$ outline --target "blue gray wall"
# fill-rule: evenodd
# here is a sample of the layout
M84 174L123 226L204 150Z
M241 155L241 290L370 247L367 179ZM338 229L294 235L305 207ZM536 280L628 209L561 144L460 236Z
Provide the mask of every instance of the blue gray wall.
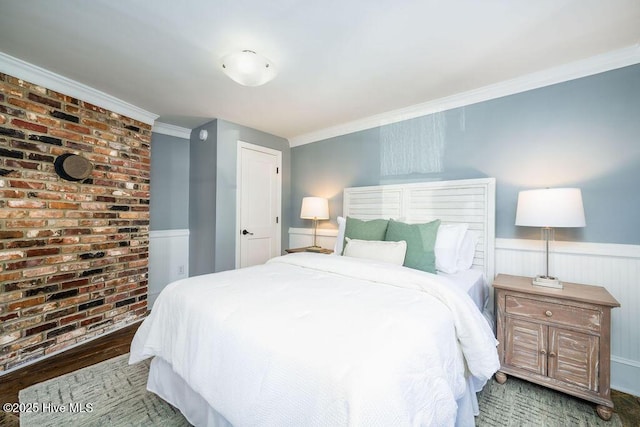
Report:
M189 218L190 240L190 276L226 270L235 268L236 239L238 230L236 226L237 158L237 150L238 140L282 151L282 241L287 242L290 224L291 176L291 159L288 141L282 138L239 125L221 120L215 120L192 130L190 143ZM209 135L206 141L199 140L199 131L206 128Z
M157 133L153 133L151 143L151 167L150 230L189 229L189 224L189 140Z
M539 238L539 230L514 226L517 195L520 190L535 188L573 186L582 188L587 226L582 229L556 230L556 239L605 243L640 244L640 64L580 79L385 126L292 148L292 202L291 215L293 227L309 227L308 223L299 218L299 207L303 196L312 195L330 197L331 222L319 226L335 228L335 218L342 213L342 189L346 187L417 181L493 177L497 178L496 235L501 238ZM422 170L410 160L429 152L437 161L431 170Z
M288 140L222 120L214 120L192 130L189 142L178 138L154 133L152 144L152 194L151 221L154 229L169 229L188 228L190 232L189 243L189 275L193 276L231 269L235 268L236 220L236 183L237 144L239 140L282 151L282 239L284 249L288 240L288 230L290 226L291 196L291 153ZM204 141L199 139L200 130L207 130L208 138Z
M286 248L288 240L288 230L290 226L291 196L291 151L287 140L279 137L229 122L218 120L217 133L217 168L215 226L216 231L215 248L215 271L221 271L235 268L236 235L239 231L236 226L237 160L237 141L242 141L281 151L282 155L282 248Z
M189 213L189 275L193 276L214 272L216 234L215 232L216 220L215 213L216 205L217 121L213 121L192 130L190 141L190 170L188 199ZM208 133L208 138L204 141L199 140L199 131L205 129Z

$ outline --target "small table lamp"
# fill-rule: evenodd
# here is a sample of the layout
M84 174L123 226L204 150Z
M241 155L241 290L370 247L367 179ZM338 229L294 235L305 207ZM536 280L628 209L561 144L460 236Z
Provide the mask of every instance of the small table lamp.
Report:
M316 197L304 197L302 203L300 218L303 219L312 219L314 231L313 238L313 244L312 248L321 248L316 244L317 232L317 221L329 219L328 201L326 198Z
M549 239L554 227L585 227L585 219L581 190L576 188L557 188L555 189L544 189L521 191L518 196L517 208L515 225L520 226L542 227L543 237L546 241L546 274L538 276L532 281L533 285L563 289L562 283L555 277L549 275Z

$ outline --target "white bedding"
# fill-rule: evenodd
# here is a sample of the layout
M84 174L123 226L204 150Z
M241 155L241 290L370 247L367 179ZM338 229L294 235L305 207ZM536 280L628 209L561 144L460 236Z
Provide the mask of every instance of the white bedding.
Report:
M450 274L438 272L438 276L445 277L453 282L459 289L468 294L480 311L484 310L487 300L489 294L489 290L484 277L483 271L476 269L467 269Z
M499 368L495 337L470 298L446 279L402 267L350 258L301 253L275 258L265 265L196 277L172 283L159 296L150 315L143 323L132 342L130 364L151 356L158 356L221 416L235 426L254 425L454 425L457 411L456 401L466 392L465 369L481 384Z

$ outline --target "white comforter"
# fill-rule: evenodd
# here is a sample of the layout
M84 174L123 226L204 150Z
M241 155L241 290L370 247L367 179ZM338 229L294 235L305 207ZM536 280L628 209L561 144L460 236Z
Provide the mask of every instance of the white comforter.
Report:
M499 367L495 338L486 322L469 297L441 278L406 268L351 258L304 253L275 258L265 265L190 278L169 284L159 296L149 317L143 322L132 342L130 364L152 356L159 356L217 411L235 426L307 426L350 425L355 426L454 425L456 413L456 401L465 392L465 369L481 381L488 379Z

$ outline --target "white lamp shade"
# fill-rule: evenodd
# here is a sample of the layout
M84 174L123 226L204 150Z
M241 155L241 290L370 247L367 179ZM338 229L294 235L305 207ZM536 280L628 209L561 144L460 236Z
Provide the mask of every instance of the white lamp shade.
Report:
M250 50L242 50L244 51L232 53L221 58L221 65L223 72L233 80L238 83L245 86L260 86L270 81L277 75L277 71L273 64L265 57Z
M518 196L517 208L515 225L522 226L549 227L584 227L586 223L581 193L581 190L576 188L557 188L555 189L542 189L521 191Z
M316 197L304 197L302 203L301 211L300 216L301 219L319 219L324 220L329 219L328 201L326 198Z

